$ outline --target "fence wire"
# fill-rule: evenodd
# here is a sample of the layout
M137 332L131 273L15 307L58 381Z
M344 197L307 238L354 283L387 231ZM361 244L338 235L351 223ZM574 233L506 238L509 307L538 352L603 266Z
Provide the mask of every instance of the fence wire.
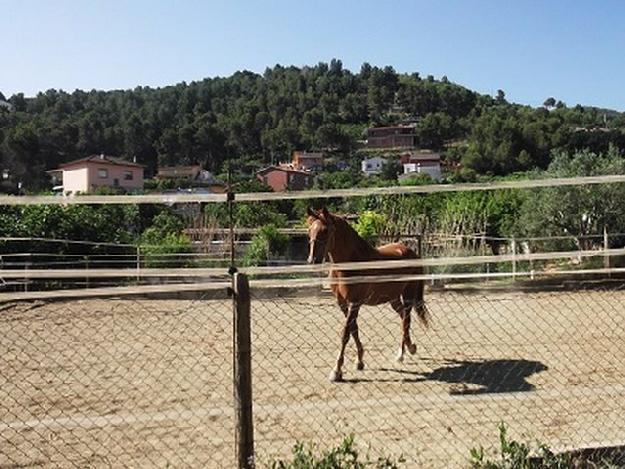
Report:
M194 300L125 299L117 299L5 304L0 307L0 467L46 466L55 467L231 467L233 463L232 359L232 310L230 301L205 298Z
M257 460L266 461L287 456L294 441L319 442L322 449L338 444L345 435L354 434L358 443L374 452L405 458L407 467L468 467L470 449L482 447L494 454L499 441L498 426L502 422L508 425L510 435L524 441L545 443L558 452L574 448L602 448L624 444L625 424L621 414L625 404L625 293L619 289L536 293L505 293L429 292L426 297L433 324L427 332L413 322L412 337L417 346L416 355L407 355L401 364L394 360L402 337L399 317L390 306L363 306L358 319L360 336L365 349L363 372L356 369L356 351L352 340L348 345L343 383L329 383L328 376L335 364L344 319L333 298L252 298L252 328L254 401Z
M498 424L507 423L512 438L543 443L557 451L623 446L625 438L625 291L618 288L568 291L534 292L450 289L425 291L433 326L426 331L413 320L412 337L418 350L399 364L395 359L401 336L400 318L390 306L363 306L358 319L366 369L357 371L355 346L349 342L341 384L327 380L335 362L344 318L334 299L321 291L291 291L288 296L257 288L252 291L252 359L255 445L257 467L266 467L275 459L287 457L296 441L314 442L322 449L337 445L345 435L355 434L357 443L372 454L406 458L406 467L468 467L470 448L482 447L493 453L498 443ZM232 403L232 301L205 296L196 300L119 298L0 304L0 467L44 466L58 467L234 467L234 413Z

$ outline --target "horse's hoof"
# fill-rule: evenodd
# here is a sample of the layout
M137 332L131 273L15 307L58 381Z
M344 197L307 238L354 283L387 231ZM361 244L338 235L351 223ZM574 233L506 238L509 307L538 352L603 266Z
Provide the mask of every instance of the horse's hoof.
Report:
M365 367L364 362L358 362L357 365L357 370L362 371L360 370L364 370Z
M408 350L410 354L414 355L416 352L417 348L415 344L411 344L408 346Z
M329 378L330 382L341 382L343 379L342 373L341 371L333 370L330 374Z
M397 354L396 359L396 360L398 363L402 363L404 360L404 355L402 351L401 351Z

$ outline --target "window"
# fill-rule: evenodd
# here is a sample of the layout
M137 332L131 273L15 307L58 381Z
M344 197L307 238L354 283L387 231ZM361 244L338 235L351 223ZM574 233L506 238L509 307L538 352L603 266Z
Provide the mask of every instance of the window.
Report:
M104 178L104 179L108 178L108 171L109 170L100 168L99 170L98 168L98 177L100 178Z
M131 171L124 171L124 180L133 180L133 172Z

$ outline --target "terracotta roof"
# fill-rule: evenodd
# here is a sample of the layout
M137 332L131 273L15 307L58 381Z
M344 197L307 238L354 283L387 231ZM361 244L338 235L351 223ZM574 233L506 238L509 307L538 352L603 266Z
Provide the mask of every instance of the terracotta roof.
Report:
M188 166L182 166L160 167L158 170L156 177L159 178L196 178L201 170L201 165L190 165Z
M410 158L410 162L431 161L439 161L442 159L441 158L440 154L436 153L430 153L432 154L424 153L420 153L422 154L411 155Z
M129 161L116 157L106 155L102 154L98 155L94 154L87 157L75 160L65 163L61 164L57 169L62 169L73 166L79 165L85 163L91 162L95 162L99 164L106 164L118 166L126 166L143 168L146 166L133 162Z
M292 173L303 174L301 175L311 176L312 174L311 172L299 170L287 167L279 166L270 166L257 171L257 174L261 174L266 173L272 171L282 171Z

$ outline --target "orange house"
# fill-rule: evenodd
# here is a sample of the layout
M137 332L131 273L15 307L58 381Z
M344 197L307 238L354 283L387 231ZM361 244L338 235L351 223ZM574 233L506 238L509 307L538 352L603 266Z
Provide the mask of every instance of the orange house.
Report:
M64 194L89 193L100 187L120 188L130 192L143 189L144 166L135 162L131 162L118 158L102 154L94 155L62 164L58 168L47 172L58 182L62 182L62 190Z
M314 181L314 177L312 173L297 170L282 166L272 166L264 169L257 172L257 178L272 188L273 192L280 192L288 189L293 190L302 190L312 188Z

